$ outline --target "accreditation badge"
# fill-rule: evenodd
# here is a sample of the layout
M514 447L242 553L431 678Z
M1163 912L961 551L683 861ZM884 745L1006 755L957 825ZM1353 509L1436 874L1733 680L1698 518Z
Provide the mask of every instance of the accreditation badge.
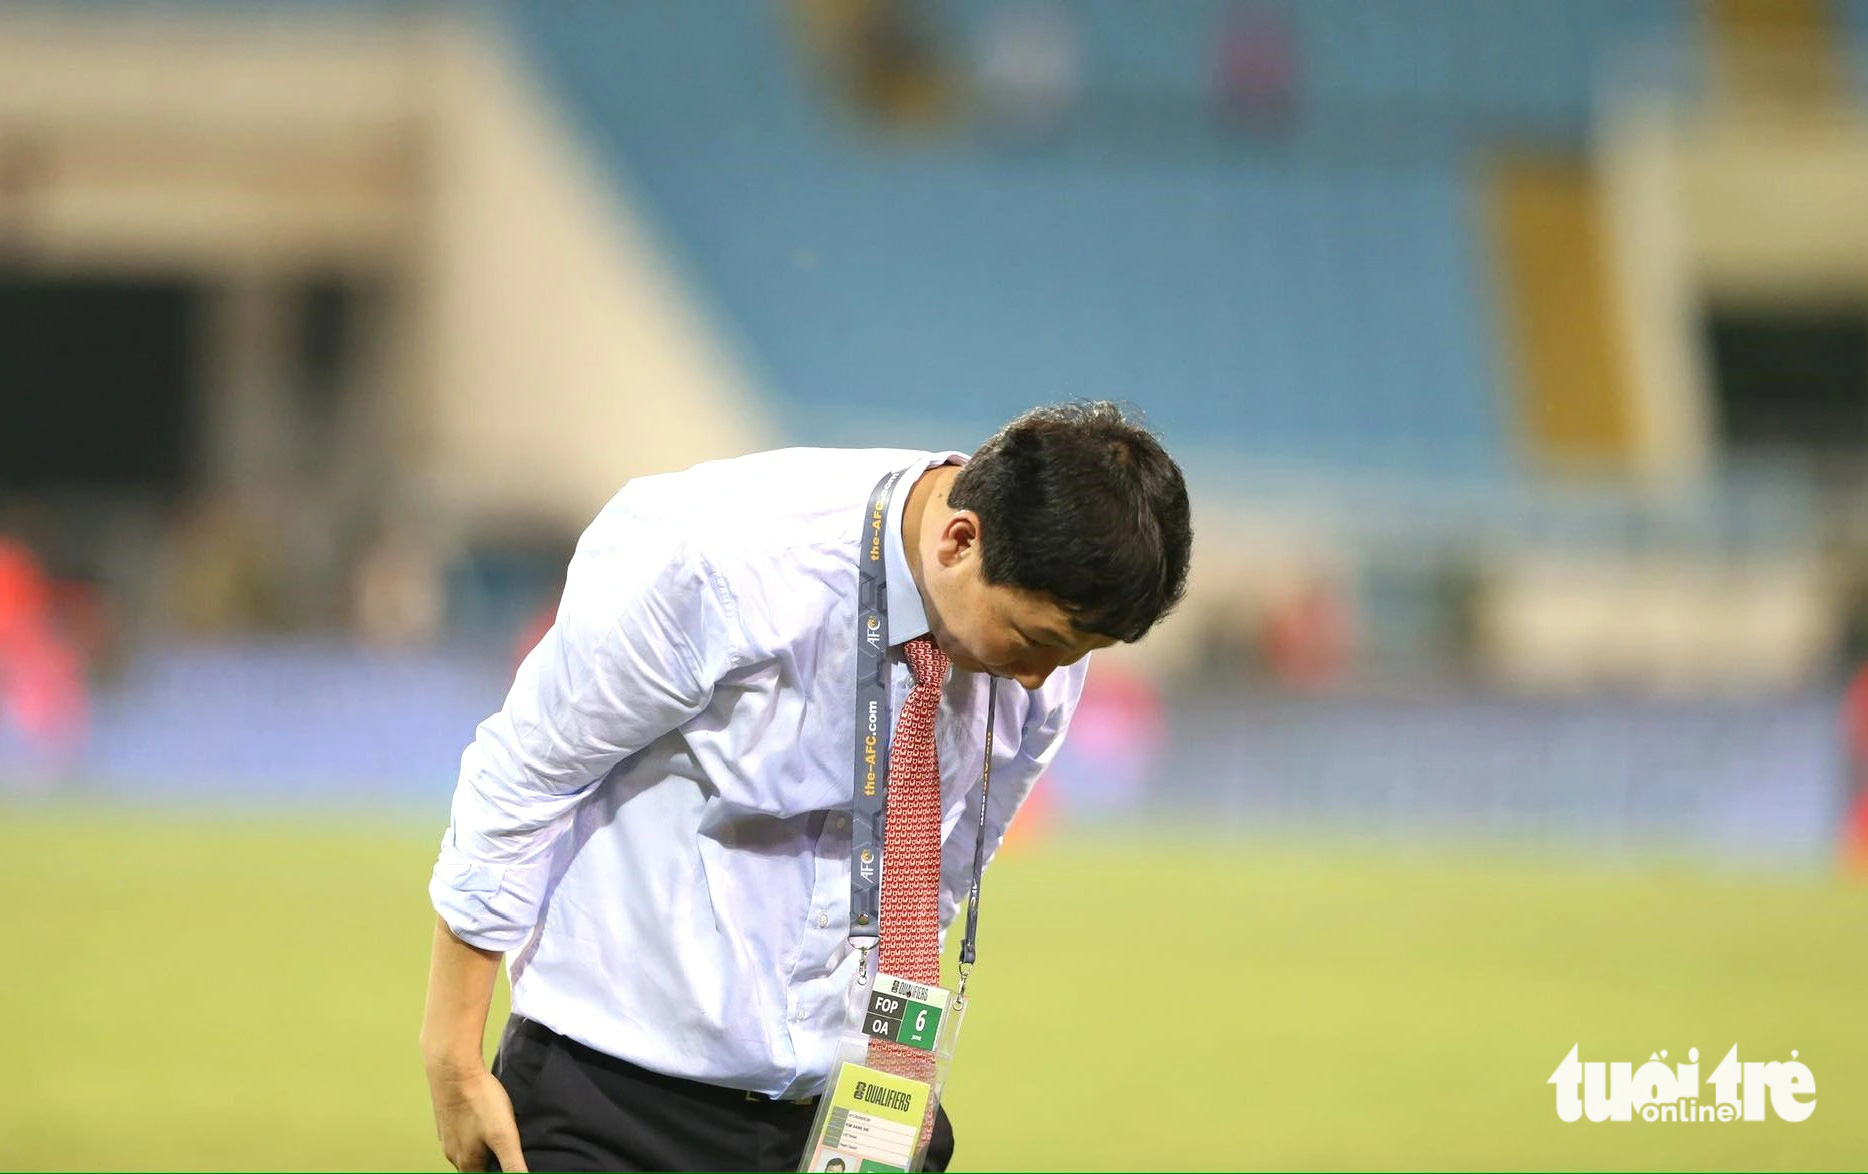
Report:
M863 1015L862 1030L867 1037L902 1044L929 1052L936 1052L942 1023L948 1015L953 999L945 988L910 981L885 974L877 974Z
M857 1024L861 1031L846 1032L805 1148L804 1171L919 1171L950 1064L964 1008L964 999L955 999L947 989L878 973L863 1002ZM888 1060L870 1056L871 1039L902 1045L911 1050Z

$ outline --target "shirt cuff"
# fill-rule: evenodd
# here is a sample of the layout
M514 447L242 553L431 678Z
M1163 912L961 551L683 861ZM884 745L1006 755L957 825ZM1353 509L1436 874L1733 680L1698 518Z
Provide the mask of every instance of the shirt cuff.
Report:
M537 906L505 883L506 868L473 861L445 845L432 873L428 894L437 913L459 939L480 949L503 952L517 948L527 937L537 917Z

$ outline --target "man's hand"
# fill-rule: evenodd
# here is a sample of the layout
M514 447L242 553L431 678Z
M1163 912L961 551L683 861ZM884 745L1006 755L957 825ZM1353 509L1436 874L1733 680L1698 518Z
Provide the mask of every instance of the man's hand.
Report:
M458 1069L443 1065L429 1065L428 1078L438 1134L444 1156L459 1172L484 1171L489 1168L489 1158L496 1158L504 1171L526 1171L511 1101L502 1085L485 1067L476 1064Z
M526 1171L513 1108L503 1087L487 1068L482 1055L483 1036L501 956L496 952L477 948L456 937L443 921L436 922L421 1044L439 1138L446 1158L459 1171L485 1171L491 1158L497 1158L504 1171Z

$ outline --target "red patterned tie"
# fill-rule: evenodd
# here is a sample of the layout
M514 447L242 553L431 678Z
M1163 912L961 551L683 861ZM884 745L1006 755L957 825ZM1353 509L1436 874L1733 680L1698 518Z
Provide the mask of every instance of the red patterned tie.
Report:
M939 985L939 893L941 862L941 793L934 723L950 661L926 635L902 646L916 681L901 708L890 749L880 898L881 928L879 970L894 976L930 985ZM933 1054L895 1042L870 1040L870 1063L901 1075L930 1081L935 1071Z

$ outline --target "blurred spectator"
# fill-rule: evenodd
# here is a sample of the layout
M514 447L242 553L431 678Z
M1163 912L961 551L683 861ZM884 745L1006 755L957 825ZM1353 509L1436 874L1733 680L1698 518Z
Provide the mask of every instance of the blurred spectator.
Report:
M36 774L61 775L81 747L87 727L89 706L82 659L57 622L53 586L41 563L27 547L11 539L0 536L0 735L15 734L22 738Z
M1842 721L1845 739L1846 776L1842 809L1842 854L1845 868L1859 875L1868 875L1868 665L1864 665L1854 676L1844 695Z
M59 623L67 634L89 678L96 684L112 678L123 666L127 652L121 615L114 599L99 583L62 578L53 584L53 609Z
M794 10L821 69L830 75L857 108L887 124L904 128L938 123L952 108L952 79L927 7L912 0L798 0Z
M1054 798L1069 816L1117 813L1137 806L1143 798L1166 737L1165 711L1158 690L1148 678L1125 670L1120 663L1105 657L1088 676L1068 740L1043 778L1043 796L1035 792L1028 804ZM1015 828L1027 823L1024 812Z
M516 668L544 637L555 622L556 615L562 596L564 583L561 581L546 603L542 604L522 628L513 648L512 661Z
M233 493L209 496L183 518L176 531L172 552L169 607L172 618L184 633L207 635L279 630L287 625L286 610L273 559L267 558L266 542L283 540L256 524L248 503Z
M445 585L445 634L455 644L510 650L516 637L523 642L527 633L536 632L531 644L548 628L563 590L565 570L576 547L576 536L545 518L486 527L464 539L446 561L441 580ZM518 652L530 652L530 643Z
M1080 92L1082 48L1078 30L1066 8L1044 7L995 9L986 20L979 42L974 80L982 115L993 131L1036 137L1052 130L1068 115Z
M1298 60L1291 31L1281 14L1253 7L1234 14L1223 26L1218 36L1214 75L1214 94L1221 113L1233 123L1255 130L1282 129L1288 125L1294 113Z
M1236 688L1247 682L1259 668L1258 612L1240 592L1204 609L1191 621L1197 625L1199 634L1194 641L1195 654L1189 672L1189 680L1207 689Z
M1273 606L1267 616L1263 634L1263 650L1266 665L1276 682L1294 691L1309 692L1325 690L1341 683L1350 664L1354 637L1352 616L1341 596L1326 582L1311 582Z
M439 556L413 528L388 527L371 543L356 563L351 585L351 613L357 632L369 644L387 647L409 647L430 644L440 631L446 608Z

